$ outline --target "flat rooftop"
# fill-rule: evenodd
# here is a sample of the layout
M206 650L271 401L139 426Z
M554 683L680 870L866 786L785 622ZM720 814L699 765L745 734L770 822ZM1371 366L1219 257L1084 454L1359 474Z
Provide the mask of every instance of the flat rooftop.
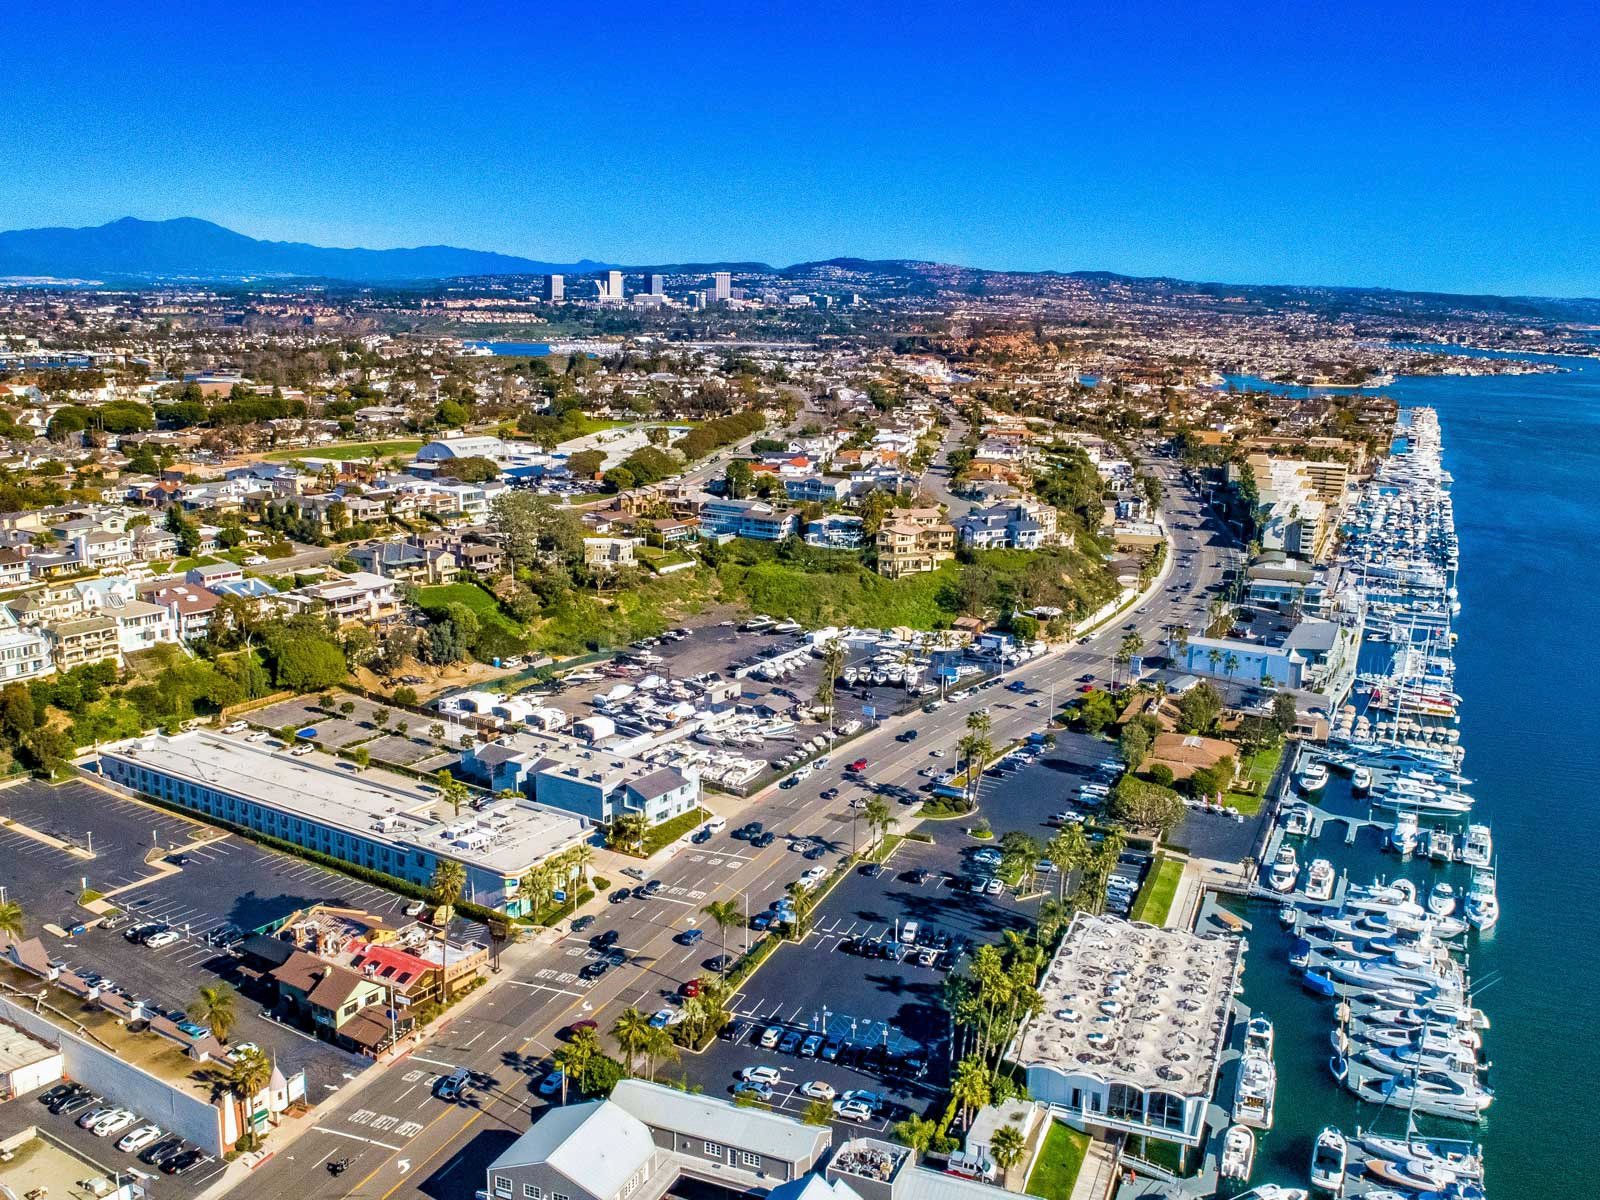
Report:
M9 1072L44 1061L57 1055L59 1051L12 1025L0 1023L0 1072Z
M1044 1067L1188 1095L1210 1095L1231 1015L1234 989L1242 968L1243 940L1230 936L1200 936L1183 930L1156 928L1112 916L1078 913L1039 985L1045 1007L1014 1045L1014 1059L1025 1067Z
M525 800L497 802L481 812L437 813L444 805L436 789L372 766L358 773L353 766L317 752L298 758L281 751L204 730L169 736L154 734L103 747L99 756L124 760L260 804L294 817L397 846L408 846L511 878L587 835L587 825L575 816Z

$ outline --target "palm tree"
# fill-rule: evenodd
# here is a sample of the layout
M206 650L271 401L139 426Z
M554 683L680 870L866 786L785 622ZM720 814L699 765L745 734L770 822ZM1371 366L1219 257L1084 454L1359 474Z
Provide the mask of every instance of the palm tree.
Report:
M875 845L893 824L893 815L888 803L881 797L875 796L869 799L861 811L867 822Z
M793 904L795 919L791 935L798 941L803 935L806 920L815 901L810 889L795 881L787 885L786 892Z
M958 1103L964 1125L970 1123L972 1113L990 1103L992 1092L988 1070L982 1059L976 1056L969 1056L958 1063L951 1087L952 1098Z
M227 1069L224 1079L229 1090L247 1105L269 1085L274 1067L263 1052L257 1049L249 1049L235 1056Z
M552 863L547 861L532 868L525 874L520 882L521 891L529 900L530 913L535 919L543 912L546 900L553 888L554 878Z
M236 1021L235 994L232 988L223 983L201 986L191 1007L199 1022L210 1027L217 1038L225 1042Z
M589 870L595 860L595 854L593 848L586 842L582 842L571 848L568 854L571 865L577 870L577 882L580 889L587 883Z
M431 889L436 904L446 908L453 908L461 896L466 884L466 873L464 867L458 862L446 859L440 861L434 872L431 883Z
M650 1028L647 1023L648 1035L643 1046L643 1050L646 1060L647 1078L653 1083L657 1062L677 1062L680 1056L668 1030L664 1028Z
M637 1058L647 1047L654 1032L649 1025L649 1018L640 1010L631 1006L623 1011L612 1025L611 1031L625 1057L628 1073L633 1074Z
M991 1139L990 1150L993 1158L1002 1173L1008 1172L1021 1158L1025 1148L1025 1140L1020 1130L1008 1123L996 1129Z
M1241 664L1237 655L1229 651L1225 656L1223 664L1226 673L1230 680L1231 680L1235 672Z
M842 670L845 659L845 649L843 643L835 639L826 644L822 657L822 669L815 695L815 703L826 710L828 719L828 734L831 740L835 707L836 681Z
M1219 663L1222 661L1223 655L1221 651L1213 647L1207 651L1206 657L1211 669L1212 674L1215 674Z
M556 1050L553 1056L554 1063L562 1072L562 1104L566 1104L568 1085L576 1081L581 1088L591 1065L603 1052L596 1032L591 1028L582 1028L575 1031L568 1042Z
M21 940L25 934L23 909L19 904L13 901L0 902L0 932L16 940Z
M718 926L721 936L723 958L727 956L726 936L729 928L743 924L742 912L737 904L731 900L712 901L702 908L701 912Z

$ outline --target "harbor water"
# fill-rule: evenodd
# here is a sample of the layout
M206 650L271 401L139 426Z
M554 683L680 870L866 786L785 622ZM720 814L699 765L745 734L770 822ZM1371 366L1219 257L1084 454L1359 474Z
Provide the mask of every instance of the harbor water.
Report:
M1600 360L1567 358L1567 373L1546 375L1406 378L1383 390L1405 406L1432 406L1439 414L1446 469L1454 475L1454 515L1461 548L1455 686L1461 697L1462 769L1478 802L1471 818L1493 826L1501 916L1492 932L1472 936L1469 963L1478 1003L1494 1022L1484 1038L1495 1100L1481 1127L1438 1121L1419 1122L1428 1132L1483 1141L1489 1193L1498 1200L1578 1200L1595 1194L1587 1152L1600 1126L1594 1099L1600 1084L1600 936L1594 928L1600 892L1600 806L1593 798L1600 769L1600 708L1585 686L1595 673L1588 645L1600 607L1600 551L1593 543L1600 493ZM1254 924L1244 1000L1277 1025L1278 1111L1273 1131L1264 1136L1252 1180L1304 1185L1315 1132L1326 1122L1403 1132L1406 1114L1359 1104L1335 1085L1328 1070L1331 1004L1302 993L1285 960L1289 942L1272 905L1256 904L1243 911ZM1469 872L1385 853L1371 829L1346 845L1343 825L1332 825L1317 842L1299 845L1301 863L1324 856L1356 882L1407 874L1423 889L1440 877L1462 886ZM1366 805L1350 798L1348 777L1335 772L1321 801L1331 811L1365 815Z

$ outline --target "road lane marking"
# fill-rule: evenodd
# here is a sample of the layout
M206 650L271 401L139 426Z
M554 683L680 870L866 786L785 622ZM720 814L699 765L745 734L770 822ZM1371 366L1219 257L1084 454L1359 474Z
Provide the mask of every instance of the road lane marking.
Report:
M399 1151L402 1147L340 1130L319 1125L312 1127L318 1131L381 1147L393 1151Z

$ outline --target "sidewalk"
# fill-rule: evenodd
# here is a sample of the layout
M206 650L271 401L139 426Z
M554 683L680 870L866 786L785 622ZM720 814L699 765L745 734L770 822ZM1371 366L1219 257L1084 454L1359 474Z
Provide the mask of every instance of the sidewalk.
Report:
M1103 1200L1111 1194L1117 1182L1116 1155L1109 1143L1099 1138L1092 1138L1087 1149L1071 1193L1069 1200Z

